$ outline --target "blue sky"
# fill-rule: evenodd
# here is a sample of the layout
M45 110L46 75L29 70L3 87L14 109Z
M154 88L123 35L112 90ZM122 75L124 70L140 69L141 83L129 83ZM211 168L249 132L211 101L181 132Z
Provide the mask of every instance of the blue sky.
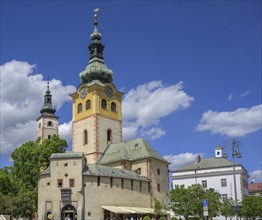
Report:
M104 56L106 65L114 71L114 85L126 94L123 99L123 131L125 139L143 137L172 163L171 170L195 160L198 153L203 157L214 157L214 147L219 143L225 147L230 159L232 138L237 138L241 143L242 158L236 160L248 170L252 179L262 182L261 171L261 119L261 37L261 16L262 8L261 1L252 1L247 1L1 1L1 147L1 167L10 164L10 153L22 143L36 137L35 119L39 116L48 77L54 104L58 110L60 135L70 142L71 100L69 96L80 83L79 74L88 64L89 53L87 47L90 42L89 36L93 31L93 8L100 8L98 29L102 34L102 42L105 46Z

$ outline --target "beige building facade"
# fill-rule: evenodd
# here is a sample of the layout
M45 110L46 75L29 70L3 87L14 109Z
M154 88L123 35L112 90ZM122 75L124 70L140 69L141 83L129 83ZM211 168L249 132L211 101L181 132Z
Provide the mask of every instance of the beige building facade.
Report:
M119 92L113 83L113 71L107 68L104 62L103 53L104 47L101 42L101 35L97 30L97 16L95 14L94 31L91 35L91 42L89 46L90 58L87 67L80 74L81 83L72 95L72 152L53 154L50 159L50 166L40 175L38 185L38 219L43 220L71 220L108 219L114 217L124 219L134 217L138 218L149 214L154 215L154 204L155 198L167 204L167 195L169 191L169 163L142 138L122 142L122 105L121 100L123 93ZM38 134L42 133L39 124L43 124L41 115L38 121ZM52 124L58 126L57 118L52 110L55 121ZM42 140L49 137L42 136Z

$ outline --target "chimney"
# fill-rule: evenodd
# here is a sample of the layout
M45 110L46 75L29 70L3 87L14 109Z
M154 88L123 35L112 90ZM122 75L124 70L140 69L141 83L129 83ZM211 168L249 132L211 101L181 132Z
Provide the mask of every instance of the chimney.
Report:
M197 163L200 163L201 162L201 158L199 154L197 156Z

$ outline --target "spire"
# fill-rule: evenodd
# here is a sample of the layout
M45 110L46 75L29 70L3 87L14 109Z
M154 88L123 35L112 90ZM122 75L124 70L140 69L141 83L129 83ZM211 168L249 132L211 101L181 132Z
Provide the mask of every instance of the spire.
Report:
M46 93L44 97L44 105L40 112L43 115L47 115L45 114L51 115L55 115L53 114L57 111L53 108L52 103L52 97L51 93L49 89L49 80L47 83L47 88Z
M112 82L113 80L113 71L107 68L107 67L104 62L103 52L105 46L101 43L102 35L98 30L98 16L97 12L101 9L98 8L94 10L94 30L92 34L90 36L91 40L91 44L88 46L90 55L89 59L89 63L86 68L86 69L81 72L80 74L80 78L83 83L87 83L92 81L94 80L98 80L104 83Z

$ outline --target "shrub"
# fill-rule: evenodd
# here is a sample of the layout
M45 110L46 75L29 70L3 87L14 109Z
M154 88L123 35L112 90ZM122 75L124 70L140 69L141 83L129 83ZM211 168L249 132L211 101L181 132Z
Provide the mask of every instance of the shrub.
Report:
M143 220L150 220L152 219L148 216L144 216Z
M166 218L164 217L160 217L159 220L166 220Z

